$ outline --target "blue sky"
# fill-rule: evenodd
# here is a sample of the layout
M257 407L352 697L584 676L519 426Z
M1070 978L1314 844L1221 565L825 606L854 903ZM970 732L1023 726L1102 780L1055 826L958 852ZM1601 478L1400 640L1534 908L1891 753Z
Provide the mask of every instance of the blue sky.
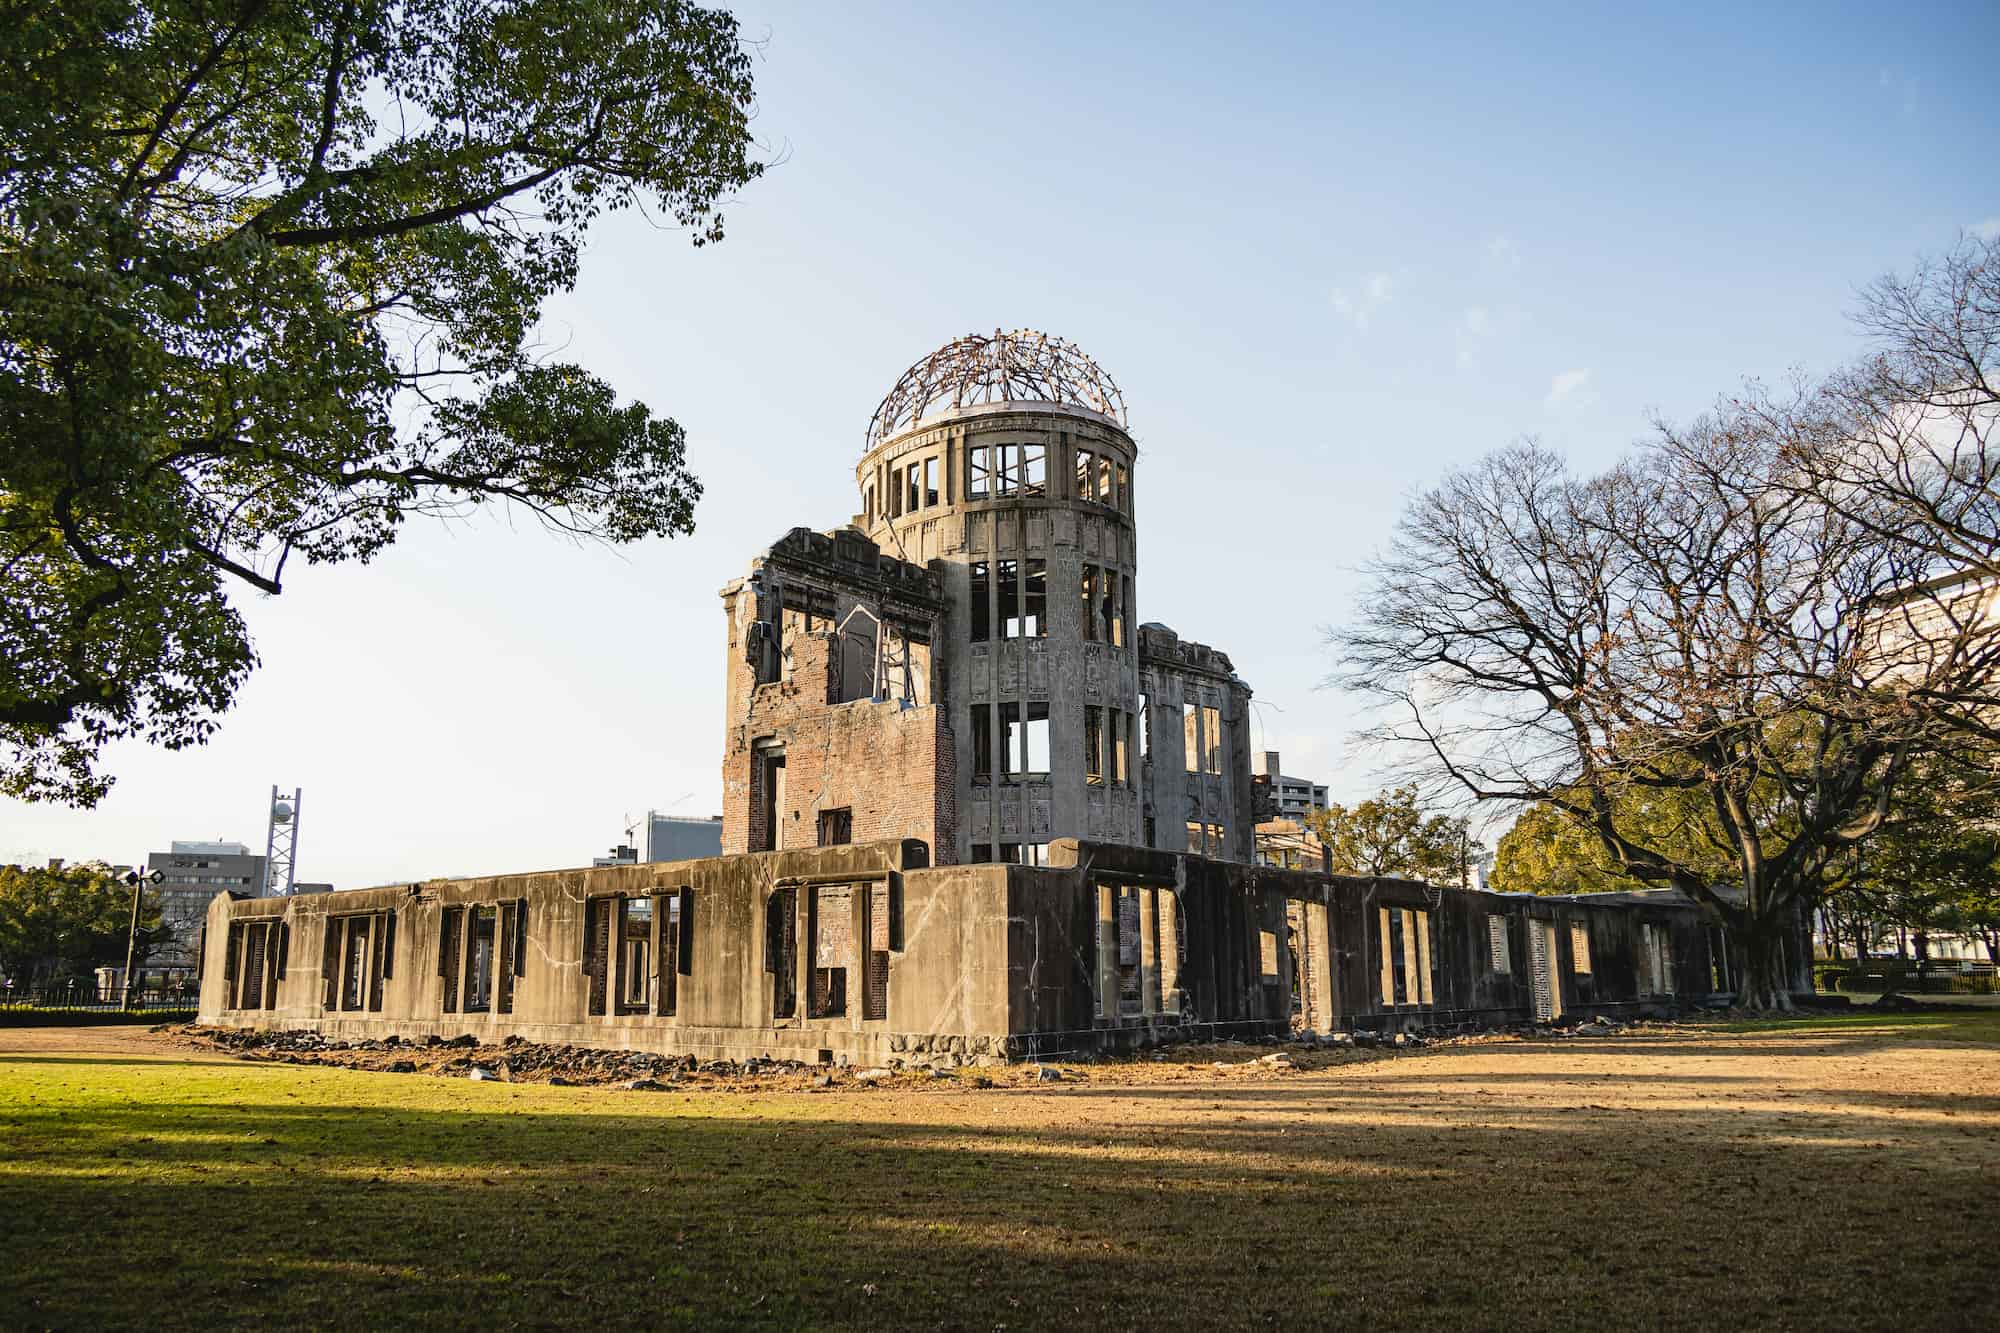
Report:
M723 648L719 588L789 526L837 526L856 509L852 471L871 410L905 366L957 334L1030 325L1078 341L1121 383L1139 444L1139 613L1229 651L1259 699L1260 743L1349 800L1376 787L1370 758L1349 752L1353 704L1327 689L1322 627L1349 614L1363 561L1386 539L1404 497L1487 450L1535 434L1589 467L1610 461L1644 432L1648 412L1687 416L1745 377L1825 370L1860 350L1845 314L1859 285L2000 218L1992 65L2000 13L1994 5L1475 7L951 7L755 4L736 11L759 48L759 134L773 167L730 208L727 242L701 250L628 214L596 231L579 288L549 307L546 342L684 425L706 492L694 538L612 549L567 544L526 519L412 529L371 566L295 571L282 598L242 597L265 663L210 746L177 754L119 748L114 793L93 813L0 803L0 858L132 859L177 837L261 840L269 785L305 786L299 875L351 887L400 879L578 865L617 839L627 812L719 810Z

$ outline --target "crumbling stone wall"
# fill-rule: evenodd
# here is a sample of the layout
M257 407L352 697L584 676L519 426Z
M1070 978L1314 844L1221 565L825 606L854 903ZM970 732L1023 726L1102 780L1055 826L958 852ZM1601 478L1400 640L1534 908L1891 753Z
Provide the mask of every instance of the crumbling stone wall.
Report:
M782 850L817 845L819 812L843 808L851 811L851 842L919 839L949 864L955 844L953 810L954 744L941 707L904 708L893 702L825 703L831 653L837 650L837 639L828 633L795 636L792 647L792 680L749 686L750 703L742 720L730 727L724 762L725 793L723 843L725 852L740 852L754 846ZM786 758L785 797L775 838L767 838L765 794L755 741L782 743Z

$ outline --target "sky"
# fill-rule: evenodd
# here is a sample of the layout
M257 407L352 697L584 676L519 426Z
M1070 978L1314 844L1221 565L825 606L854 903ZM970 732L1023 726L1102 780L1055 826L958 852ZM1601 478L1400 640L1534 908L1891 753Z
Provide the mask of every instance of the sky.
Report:
M837 527L858 509L853 473L871 411L904 369L956 335L1031 326L1076 341L1119 382L1138 444L1138 614L1225 650L1255 691L1256 745L1350 801L1379 786L1381 759L1353 747L1359 703L1327 687L1326 628L1345 620L1406 499L1484 453L1531 435L1598 469L1633 446L1654 414L1683 420L1747 378L1823 372L1863 350L1847 315L1861 286L1975 230L2000 231L2000 179L1987 166L2000 124L1990 61L2000 30L1996 5L1030 6L969 12L946 6L755 3L735 9L756 51L757 135L768 171L727 208L727 240L702 249L630 212L595 229L578 286L546 308L545 344L683 425L704 491L694 536L617 548L571 543L524 517L419 525L369 565L289 570L282 596L238 595L263 662L209 745L172 753L127 744L106 752L118 784L95 811L0 802L0 860L137 860L177 838L263 842L270 786L303 787L297 877L348 888L422 878L587 865L648 809L699 817L720 812L725 638L719 589L791 526Z

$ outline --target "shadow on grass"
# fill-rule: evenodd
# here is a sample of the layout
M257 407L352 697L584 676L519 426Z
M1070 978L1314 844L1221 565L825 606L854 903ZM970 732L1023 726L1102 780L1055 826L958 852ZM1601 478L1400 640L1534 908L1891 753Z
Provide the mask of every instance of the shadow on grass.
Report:
M566 1325L1242 1326L1283 1322L1544 1326L1743 1322L1950 1325L1984 1298L1984 1235L1997 1218L1989 1173L1928 1143L1852 1148L1871 1117L1804 1113L1786 1142L1742 1143L1740 1120L1667 1112L1598 1119L1555 1108L1529 1116L1534 1130L1445 1123L1332 1122L1313 1129L1267 1112L1375 1111L1378 1093L1323 1084L1189 1090L1085 1088L951 1097L719 1097L631 1094L633 1109L577 1111L548 1090L429 1088L396 1078L355 1079L349 1104L313 1104L330 1092L275 1069L247 1087L254 1104L134 1099L128 1085L78 1105L16 1100L0 1115L1 1326L185 1327L220 1323ZM372 1102L463 1094L466 1105L427 1110Z

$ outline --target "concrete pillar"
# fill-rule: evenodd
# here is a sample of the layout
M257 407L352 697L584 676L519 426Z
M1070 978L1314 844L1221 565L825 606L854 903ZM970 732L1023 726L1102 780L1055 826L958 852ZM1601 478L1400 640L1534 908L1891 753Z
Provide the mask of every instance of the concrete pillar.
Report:
M1097 1016L1102 1021L1116 1022L1119 1012L1117 961L1117 906L1114 887L1100 883L1097 887L1098 900L1097 945Z
M1159 912L1156 933L1160 942L1159 967L1160 988L1163 1010L1177 1016L1181 1010L1177 996L1180 938L1183 923L1178 910L1179 902L1175 894L1169 891L1158 894Z
M1306 953L1312 975L1309 989L1315 1003L1309 1018L1310 1026L1317 1032L1331 1032L1339 1016L1333 964L1333 944L1331 928L1331 914L1326 904L1307 902L1303 916L1303 928L1310 938Z
M1140 982L1142 1011L1149 1020L1158 1014L1161 1001L1160 980L1160 940L1158 928L1159 892L1156 888L1147 887L1140 890L1141 896L1140 922L1141 926L1141 963Z

